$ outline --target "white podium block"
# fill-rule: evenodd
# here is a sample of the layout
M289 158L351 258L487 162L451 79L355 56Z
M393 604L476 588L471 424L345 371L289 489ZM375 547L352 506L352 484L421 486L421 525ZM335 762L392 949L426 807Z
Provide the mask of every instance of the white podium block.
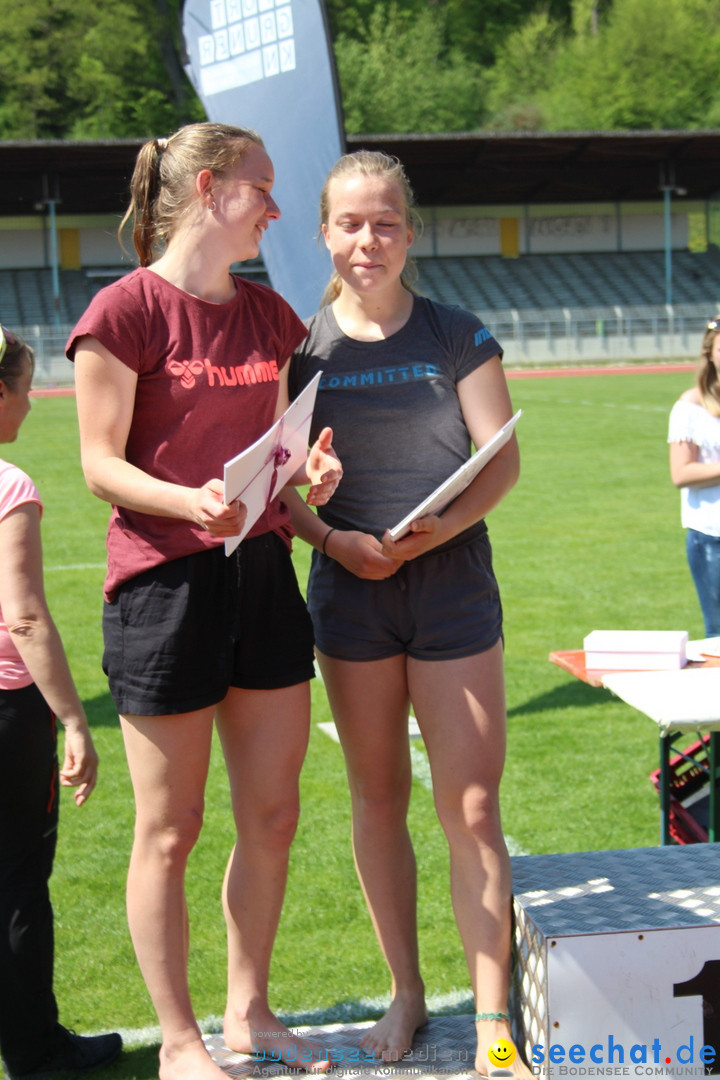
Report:
M515 961L511 997L514 1039L538 1077L554 1079L603 1076L624 1077L683 1078L720 1074L720 844L695 845L518 857L513 858L514 942Z

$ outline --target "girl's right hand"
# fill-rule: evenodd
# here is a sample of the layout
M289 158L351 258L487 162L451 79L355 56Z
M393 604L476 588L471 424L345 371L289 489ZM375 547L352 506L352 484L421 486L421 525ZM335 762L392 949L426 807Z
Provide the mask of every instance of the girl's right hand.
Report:
M78 722L62 720L65 726L63 766L60 770L60 783L64 786L75 788L74 799L77 806L82 806L93 790L97 782L98 758L85 718Z
M220 479L211 479L200 489L192 489L189 508L191 520L200 525L214 537L222 538L236 536L241 532L247 516L247 507L237 499L228 506L224 502L224 485Z
M340 563L343 567L356 576L370 580L382 580L388 578L398 571L404 560L390 558L383 554L382 544L373 536L359 531L334 529L328 539L326 546L326 554Z

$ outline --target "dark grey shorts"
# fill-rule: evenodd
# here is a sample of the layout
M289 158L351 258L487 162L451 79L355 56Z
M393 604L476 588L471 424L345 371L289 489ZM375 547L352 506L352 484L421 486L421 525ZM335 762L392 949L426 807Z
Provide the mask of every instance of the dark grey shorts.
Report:
M295 576L289 550L277 535L270 533L243 541L229 558L221 546L156 566L123 584L114 602L105 604L103 619L105 646L103 664L118 713L138 715L170 715L193 711L222 701L230 687L268 690L298 684L314 677L312 625Z
M498 587L493 571L490 542L486 533L438 552L405 563L395 575L382 581L370 581L356 577L331 558L314 551L308 589L308 605L313 622L317 649L330 657L352 661L371 661L405 653L418 660L447 660L473 655L491 648L502 637L502 611Z

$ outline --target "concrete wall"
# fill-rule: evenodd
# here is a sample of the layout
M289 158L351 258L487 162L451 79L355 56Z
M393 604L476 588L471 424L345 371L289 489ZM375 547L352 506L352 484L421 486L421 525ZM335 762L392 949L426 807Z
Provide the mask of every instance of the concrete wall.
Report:
M644 203L480 207L434 207L421 211L425 232L415 241L414 252L417 256L512 255L593 251L651 251L664 249L664 216L663 203ZM46 218L37 216L22 218L0 218L0 268L5 269L51 266L49 226ZM81 267L106 266L133 262L129 255L123 255L116 236L119 218L112 216L65 217L57 215L57 230L78 230ZM678 250L687 249L689 240L689 214L708 216L705 203L676 199L672 203L672 246ZM517 250L502 250L514 234Z
M38 216L21 218L0 218L0 269L20 269L51 266L51 244L49 224L46 218ZM83 268L97 266L110 266L133 262L128 254L123 256L116 234L120 219L110 215L89 215L85 217L65 217L57 215L57 232L77 230L79 242L80 263ZM75 269L72 265L66 269Z

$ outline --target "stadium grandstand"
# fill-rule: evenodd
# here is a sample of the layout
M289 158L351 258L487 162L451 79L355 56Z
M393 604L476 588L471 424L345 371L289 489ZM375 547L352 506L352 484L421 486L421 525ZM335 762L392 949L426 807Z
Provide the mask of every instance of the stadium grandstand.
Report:
M397 155L407 167L426 227L414 246L420 290L436 299L475 310L505 346L507 363L538 365L591 362L630 362L695 356L705 320L720 310L720 131L681 132L495 133L348 137L348 149L375 148ZM115 233L128 199L128 183L140 141L120 140L108 142L2 142L4 168L0 177L0 311L4 323L18 327L36 346L39 382L68 382L72 374L61 353L66 333L99 288L130 270L133 261L120 250ZM241 272L268 282L262 262L243 264Z

